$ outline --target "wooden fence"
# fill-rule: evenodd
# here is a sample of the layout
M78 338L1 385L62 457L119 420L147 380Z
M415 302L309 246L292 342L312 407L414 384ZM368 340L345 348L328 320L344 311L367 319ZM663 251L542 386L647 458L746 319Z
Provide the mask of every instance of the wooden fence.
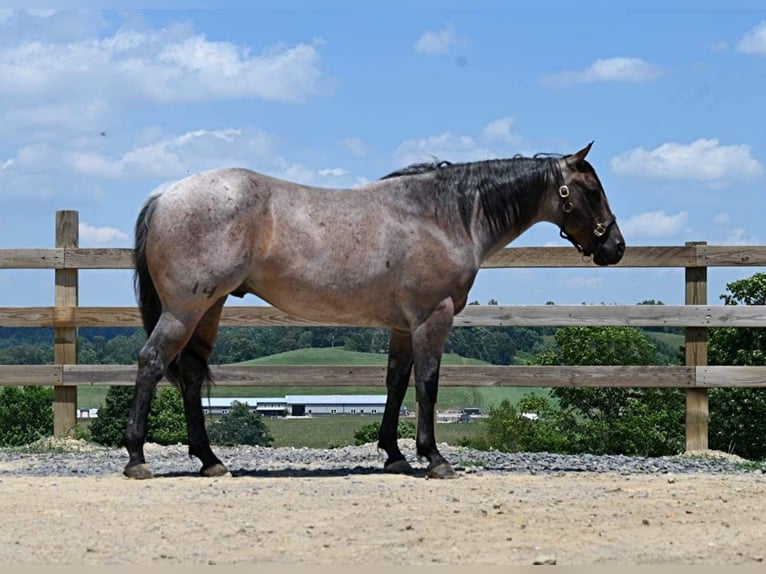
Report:
M766 306L728 306L707 304L707 268L717 266L766 266L766 246L712 246L694 241L683 246L629 247L618 267L641 268L685 268L686 305L580 305L468 306L455 320L455 326L648 326L681 327L685 329L685 366L443 366L440 384L446 386L510 386L554 387L567 386L630 387L678 387L686 389L686 445L691 451L708 448L708 387L766 387L766 367L707 366L707 331L710 326L766 327ZM121 327L142 325L136 307L81 307L78 303L78 269L132 269L132 249L87 249L78 247L78 211L56 212L56 247L52 249L0 249L0 269L55 269L55 299L53 307L0 307L0 327L53 327L55 332L55 356L53 365L25 366L0 366L0 385L52 385L54 389L54 434L65 435L76 423L77 386L85 385L133 385L136 366L77 364L77 327ZM374 366L245 366L217 365L212 368L219 386L266 386L294 384L324 386L385 386L385 368ZM569 247L506 248L486 262L483 268L593 267ZM270 307L226 306L220 323L225 326L316 326L320 324L294 317Z

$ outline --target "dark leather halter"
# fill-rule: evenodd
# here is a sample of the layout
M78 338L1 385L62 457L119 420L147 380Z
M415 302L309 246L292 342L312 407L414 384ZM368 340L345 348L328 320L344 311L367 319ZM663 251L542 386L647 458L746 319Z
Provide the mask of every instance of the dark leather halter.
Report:
M570 191L567 185L561 185L558 191L559 195L562 199L562 209L564 213L564 218L560 227L560 237L569 240L579 252L586 257L592 255L592 253L587 252L584 247L575 240L566 230L566 224L569 217L573 212L574 206L570 198ZM611 227L616 221L613 215L607 222L588 222L594 225L592 231L596 238L601 239L607 235ZM573 214L577 217L584 218L578 214Z

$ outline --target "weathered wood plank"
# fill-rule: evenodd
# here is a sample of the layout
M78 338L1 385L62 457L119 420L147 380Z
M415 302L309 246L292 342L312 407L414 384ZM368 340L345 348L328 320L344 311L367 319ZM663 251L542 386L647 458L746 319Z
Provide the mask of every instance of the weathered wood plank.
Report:
M64 436L76 425L77 389L56 384L54 388L54 436ZM78 269L55 269L55 282L54 295L56 310L74 309L79 304L78 289ZM58 365L77 363L77 328L73 326L56 326L54 333L54 363ZM79 236L79 213L75 211L56 211L56 248L78 248Z
M441 370L440 385L444 386L595 387L677 387L681 388L704 387L766 387L766 366L745 367L741 366L645 366L586 366L576 367L554 366L443 366ZM304 386L384 386L385 366L249 366L215 365L211 367L218 386L276 386L293 384ZM0 385L16 385L21 384L50 385L56 380L65 385L133 385L137 369L135 365L47 365L43 366L0 366Z
M696 386L701 387L766 387L766 366L701 366L696 368Z
M0 249L0 268L11 269L53 269L63 267L64 259L64 249Z
M471 305L455 318L454 326L623 326L702 327L719 326L742 327L757 327L766 326L766 306L681 305L553 305L483 306Z
M693 368L674 366L665 367L603 366L577 367L546 366L445 366L441 370L440 385L445 386L548 387L596 387L600 386L621 387L695 387L695 372ZM372 386L385 388L385 366L249 366L215 365L210 367L218 386ZM65 365L63 369L63 385L120 385L133 384L136 372L136 366L104 365Z
M0 386L45 386L58 385L62 383L62 368L57 365L0 365Z
M707 389L701 388L693 388L686 391L686 451L707 450L708 446L709 400ZM702 366L707 365L708 342L708 332L706 327L693 326L685 328L685 366ZM707 305L707 267L696 266L685 268L685 305ZM689 242L685 245L696 248L698 255L706 246L705 242Z
M132 248L78 248L74 249L65 249L64 262L65 266L69 268L86 269L134 269Z
M0 308L0 327L52 327L54 323L54 313L55 307L11 307L9 308Z
M766 327L766 306L686 305L509 305L485 306L471 305L455 318L455 327L490 326L612 326L713 327ZM134 327L142 325L139 309L135 307L13 307L0 309L0 327ZM224 308L221 326L322 326L326 324L291 316L275 308L266 306L233 306Z
M697 266L766 266L766 245L750 246L718 246L700 245L698 248L698 259Z
M695 266L766 266L766 246L705 246L697 249L684 246L642 246L628 247L624 257L616 267L643 268L661 267L665 268ZM0 268L26 268L30 269L49 268L106 269L133 269L133 252L131 248L74 248L54 249L0 249ZM572 247L506 247L482 264L482 268L521 268L566 267L586 268L594 266L591 261L585 260Z
M571 247L512 247L504 249L491 257L483 264L481 268L560 267L594 267L592 261L582 258L578 252ZM628 246L622 259L616 266L621 267L683 267L696 264L696 253L694 248L675 246L642 246L632 247Z

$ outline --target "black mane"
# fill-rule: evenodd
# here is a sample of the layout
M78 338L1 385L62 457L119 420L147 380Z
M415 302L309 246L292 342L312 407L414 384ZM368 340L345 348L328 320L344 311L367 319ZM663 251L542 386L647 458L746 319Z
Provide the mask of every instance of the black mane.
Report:
M449 219L458 219L469 233L473 207L478 196L480 207L491 233L499 238L516 222L521 221L525 214L530 217L540 195L532 192L544 189L552 180L558 180L561 176L557 156L550 154L539 154L533 157L516 156L512 158L453 164L447 161L416 163L388 174L380 179L388 179L433 173L436 181L435 193L424 196L415 195L416 200L436 202Z

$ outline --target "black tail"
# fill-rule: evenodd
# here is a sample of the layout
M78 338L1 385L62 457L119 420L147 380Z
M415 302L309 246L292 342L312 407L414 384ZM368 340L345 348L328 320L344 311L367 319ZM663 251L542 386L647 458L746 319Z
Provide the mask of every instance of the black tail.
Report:
M151 335L160 317L162 310L162 305L154 284L149 272L146 257L146 237L152 213L155 208L158 194L149 198L141 210L137 219L135 229L134 264L135 269L134 280L134 287L139 308L141 313L143 325L147 336ZM178 364L173 360L166 370L165 375L171 383L178 385L181 379Z

